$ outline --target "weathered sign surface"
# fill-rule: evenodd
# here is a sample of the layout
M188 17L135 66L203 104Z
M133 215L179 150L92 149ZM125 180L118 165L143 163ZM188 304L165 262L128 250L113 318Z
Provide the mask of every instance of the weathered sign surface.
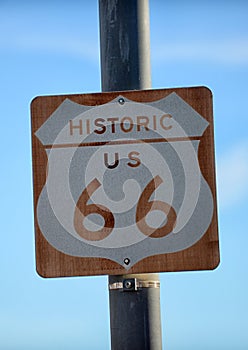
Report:
M43 277L106 274L113 274L212 269L218 265L219 258L217 223L213 133L212 94L208 88L191 88L171 89L37 97L32 102L33 173L34 183L34 202L37 270Z

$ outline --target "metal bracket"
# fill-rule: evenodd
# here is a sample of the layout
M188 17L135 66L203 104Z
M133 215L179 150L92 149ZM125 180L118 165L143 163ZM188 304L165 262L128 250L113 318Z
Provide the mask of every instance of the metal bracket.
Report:
M130 292L139 290L143 288L160 288L160 282L158 281L142 281L135 278L129 278L127 279L122 280L124 281L117 282L110 284L109 285L109 290L119 290L125 292Z

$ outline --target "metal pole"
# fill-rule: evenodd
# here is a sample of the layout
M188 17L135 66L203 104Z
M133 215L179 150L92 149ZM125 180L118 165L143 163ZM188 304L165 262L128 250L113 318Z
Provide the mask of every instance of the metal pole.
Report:
M150 58L149 23L149 0L99 0L100 32L101 64L102 91L114 91L147 89L151 87ZM160 287L158 274L138 274L133 275L109 276L110 325L111 329L111 350L162 350L161 331L160 302Z
M149 5L148 0L99 0L100 28L101 67L102 87L102 91L117 91L126 90L147 89L151 87L150 58L149 21Z

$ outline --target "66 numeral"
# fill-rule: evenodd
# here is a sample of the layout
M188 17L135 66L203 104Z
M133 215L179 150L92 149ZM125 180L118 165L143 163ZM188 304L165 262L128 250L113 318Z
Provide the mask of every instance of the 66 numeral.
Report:
M168 203L158 200L149 201L152 193L164 182L158 174L156 177L149 182L143 191L137 203L136 216L136 223L140 231L144 234L153 238L157 238L165 236L171 232L175 225L177 216L175 210ZM113 213L106 207L100 204L86 204L91 196L102 184L95 178L88 185L84 190L78 199L74 213L74 227L77 233L83 238L90 241L95 241L102 240L108 236L112 231L115 225L115 221ZM167 219L162 227L156 228L149 226L146 221L147 214L155 210L162 211L166 215ZM103 217L104 221L104 225L100 230L94 231L88 230L84 225L84 219L91 214L97 214Z

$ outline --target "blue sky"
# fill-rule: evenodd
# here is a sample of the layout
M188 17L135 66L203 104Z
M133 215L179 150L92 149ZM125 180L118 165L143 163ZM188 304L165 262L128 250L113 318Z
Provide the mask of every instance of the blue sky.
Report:
M29 105L34 96L70 93L84 93L100 91L98 4L96 0L68 1L8 1L0 0L0 89L1 103L0 107L2 159L0 189L1 203L0 304L0 349L7 350L73 349L104 350L110 348L107 276L60 279L42 279L35 273L35 261L33 219L30 122ZM208 1L150 0L152 83L153 88L197 86L205 85L211 88L214 96L214 109L221 264L216 270L203 272L161 273L161 305L163 336L163 348L169 350L214 350L248 349L247 317L248 310L247 293L247 234L248 218L247 214L248 186L248 120L247 97L248 65L248 2L239 0L219 1Z

